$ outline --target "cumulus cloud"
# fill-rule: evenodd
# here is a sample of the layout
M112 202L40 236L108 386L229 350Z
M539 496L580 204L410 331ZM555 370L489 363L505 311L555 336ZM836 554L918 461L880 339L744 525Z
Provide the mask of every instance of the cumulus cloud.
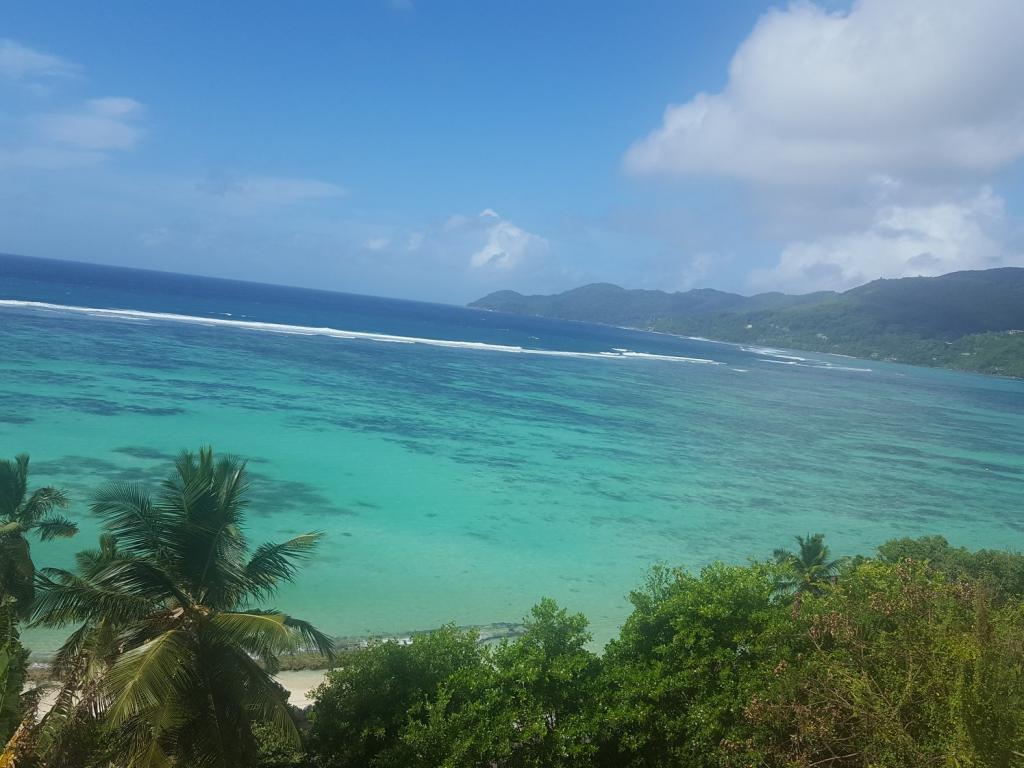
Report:
M1004 200L988 189L966 200L917 206L893 205L881 207L868 228L808 241L791 243L783 249L778 264L773 269L754 271L748 279L753 290L783 289L805 291L849 288L874 279L937 275L964 269L982 269L1000 266L1013 262L1013 255L1003 246L1001 234L1005 225Z
M40 79L72 76L78 74L78 67L70 62L60 57L35 50L11 39L0 39L0 77L16 81L28 81Z
M482 229L485 240L482 246L470 256L469 263L474 269L489 269L503 271L515 268L532 256L544 253L548 250L548 242L545 238L529 233L511 222L503 219L493 209L487 208L480 213L477 220L484 225Z
M848 10L833 12L807 1L765 13L733 55L725 88L667 108L661 125L627 149L625 167L636 174L730 178L748 185L757 209L782 243L776 266L747 275L749 288L789 290L844 289L876 278L927 275L1020 262L1022 257L1005 246L1006 221L1002 199L986 185L1024 153L1024 48L1018 38L1024 24L1024 4L1014 0L855 0Z
M718 93L700 93L684 104L668 106L661 126L628 149L625 166L636 173L721 175L770 185L846 183L882 174L908 178L938 174L987 173L1024 155L1024 47L1020 43L1020 30L1024 28L1024 3L1014 0L858 0L847 12L830 12L805 1L765 14L734 55L725 89Z
M142 105L133 99L125 97L107 97L89 100L81 108L74 111L40 116L35 121L39 138L47 142L88 150L130 150L135 146L141 134L137 121L143 110Z

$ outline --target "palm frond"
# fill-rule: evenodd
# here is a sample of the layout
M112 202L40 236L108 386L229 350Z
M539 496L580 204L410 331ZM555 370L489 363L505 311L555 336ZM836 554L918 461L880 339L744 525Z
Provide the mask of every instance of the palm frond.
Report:
M184 632L180 630L169 630L138 647L123 653L112 666L104 682L111 697L111 704L107 711L107 718L111 726L117 727L134 717L143 717L152 710L159 710L163 702L171 700L194 680L194 653L187 644Z
M169 749L175 737L191 742L195 735L192 729L185 730L189 723L190 713L183 709L179 699L171 698L163 700L159 705L129 719L109 734L115 754L127 760L126 768L168 768L175 765L181 765Z
M311 532L281 543L264 543L257 548L244 569L249 585L247 592L255 597L272 595L281 582L293 580L297 572L297 562L309 557L319 544L325 534L321 532Z
M68 538L72 537L78 533L78 527L76 523L61 516L51 515L47 517L39 520L36 524L36 529L39 533L40 537L43 541L50 541L57 538Z
M22 503L19 517L25 522L36 522L56 509L66 509L69 505L68 497L64 491L50 487L43 487L35 490L27 500Z
M210 621L210 636L213 641L228 647L236 646L261 659L271 659L283 653L294 652L302 646L302 633L288 626L286 616L279 613L262 613L222 612L213 616Z
M20 454L13 460L0 460L0 519L7 520L17 520L27 489L27 481L29 458L27 454Z
M54 580L49 572L36 574L36 598L32 607L33 626L59 627L71 623L94 622L106 620L119 624L129 622L145 616L154 606L151 600L128 593L112 585L89 579L83 579L67 572L60 572L60 580Z
M246 710L252 720L270 725L283 737L295 746L300 744L299 735L287 706L287 695L265 670L259 666L248 656L233 649L224 649L217 657L219 674L217 680L230 689L233 699Z
M35 567L30 554L29 544L23 536L11 535L0 539L0 595L6 595L15 599L17 603L15 610L19 617L25 618L29 615L34 596Z
M116 538L110 534L104 533L99 536L99 549L80 550L75 556L77 567L82 574L87 576L93 574L120 557L117 546Z
M301 634L306 643L307 647L314 648L321 654L329 659L334 659L335 644L333 639L306 621L287 616L284 621L287 626L296 630Z
M176 462L177 474L164 482L159 505L176 522L169 533L168 544L173 551L183 576L199 599L213 607L229 608L236 604L245 591L244 565L246 544L241 528L247 486L244 463L232 457L226 457L215 463L210 449L204 447L197 456L186 452Z
M153 504L147 492L139 484L118 482L107 485L97 493L90 510L103 521L106 531L115 537L120 547L127 552L140 557L159 558L163 550L163 542L167 534L168 524L165 513Z
M51 669L57 679L66 680L76 668L81 665L83 652L93 628L91 624L85 623L70 634L57 651L51 664Z
M179 587L174 578L158 565L146 559L124 557L114 560L93 574L91 581L100 586L115 588L124 593L156 603L172 600L182 607L190 607L195 603L190 595Z
M782 548L773 549L773 559L778 564L786 564L791 562L796 556L790 551Z

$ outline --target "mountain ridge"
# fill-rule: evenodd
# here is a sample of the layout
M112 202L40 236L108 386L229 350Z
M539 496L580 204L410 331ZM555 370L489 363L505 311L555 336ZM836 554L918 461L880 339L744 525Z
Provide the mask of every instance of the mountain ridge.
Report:
M766 293L747 296L707 288L681 292L621 288L609 283L595 283L558 294L528 296L512 291L499 291L472 302L470 307L631 327L745 343L755 343L1019 377L1024 377L1024 267L1003 267L994 269L961 271L933 277L912 277L875 280L840 293L828 291L797 295Z

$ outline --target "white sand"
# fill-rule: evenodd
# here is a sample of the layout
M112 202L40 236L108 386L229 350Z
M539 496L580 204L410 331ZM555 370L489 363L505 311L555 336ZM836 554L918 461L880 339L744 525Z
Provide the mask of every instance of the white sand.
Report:
M275 680L289 691L289 704L302 708L309 706L313 703L311 696L312 691L325 679L326 672L322 670L302 670L298 671L283 671L275 676ZM39 716L45 714L53 706L57 692L57 687L53 686L44 692L41 697L39 709ZM35 686L30 683L25 686L26 691Z
M56 684L47 686L40 696L39 705L37 711L37 716L41 718L44 715L54 706L59 691L58 686ZM24 685L23 692L27 692L39 686L35 684L30 682Z
M325 670L298 670L296 671L283 671L274 677L277 682L289 691L289 703L300 708L308 706L312 704L311 692L325 679L326 674Z

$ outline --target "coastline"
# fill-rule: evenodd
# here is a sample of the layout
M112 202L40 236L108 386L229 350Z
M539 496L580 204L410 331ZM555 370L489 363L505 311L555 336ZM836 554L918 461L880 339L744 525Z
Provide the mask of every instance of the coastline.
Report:
M790 346L786 344L767 341L751 340L743 341L688 334L660 328L656 326L643 327L619 325L593 320L579 320L539 314L527 314L476 306L466 305L467 309L519 317L532 317L570 323L576 323L672 337L687 340L727 345L741 349L755 347L785 352L791 352L828 355L868 363L881 363L901 365L925 369L949 371L962 374L970 374L1012 381L1024 381L1024 374L1020 375L944 365L939 363L917 362L884 355L880 353L873 357L810 347ZM1013 335L1014 331L1004 331L1008 335ZM921 341L935 341L928 338Z
M324 657L314 653L299 653L280 657L280 669L272 678L289 693L288 704L304 710L313 704L312 692L322 683L331 669L341 665L344 656L379 643L411 644L417 636L428 634L439 628L384 635L335 638L336 656L333 665ZM492 645L521 636L525 631L525 625L511 622L496 622L492 624L457 627L461 630L476 630L479 636L478 645ZM55 680L50 674L50 654L33 652L30 662L24 692L47 686ZM39 715L45 714L53 706L57 692L55 687L40 694Z
M272 678L288 692L288 703L299 709L306 709L313 704L313 692L325 679L329 669L317 670L295 670L281 671ZM54 686L41 692L36 716L42 717L54 706L58 689ZM46 688L52 680L48 679L44 679L27 682L23 688L23 694L39 688Z

